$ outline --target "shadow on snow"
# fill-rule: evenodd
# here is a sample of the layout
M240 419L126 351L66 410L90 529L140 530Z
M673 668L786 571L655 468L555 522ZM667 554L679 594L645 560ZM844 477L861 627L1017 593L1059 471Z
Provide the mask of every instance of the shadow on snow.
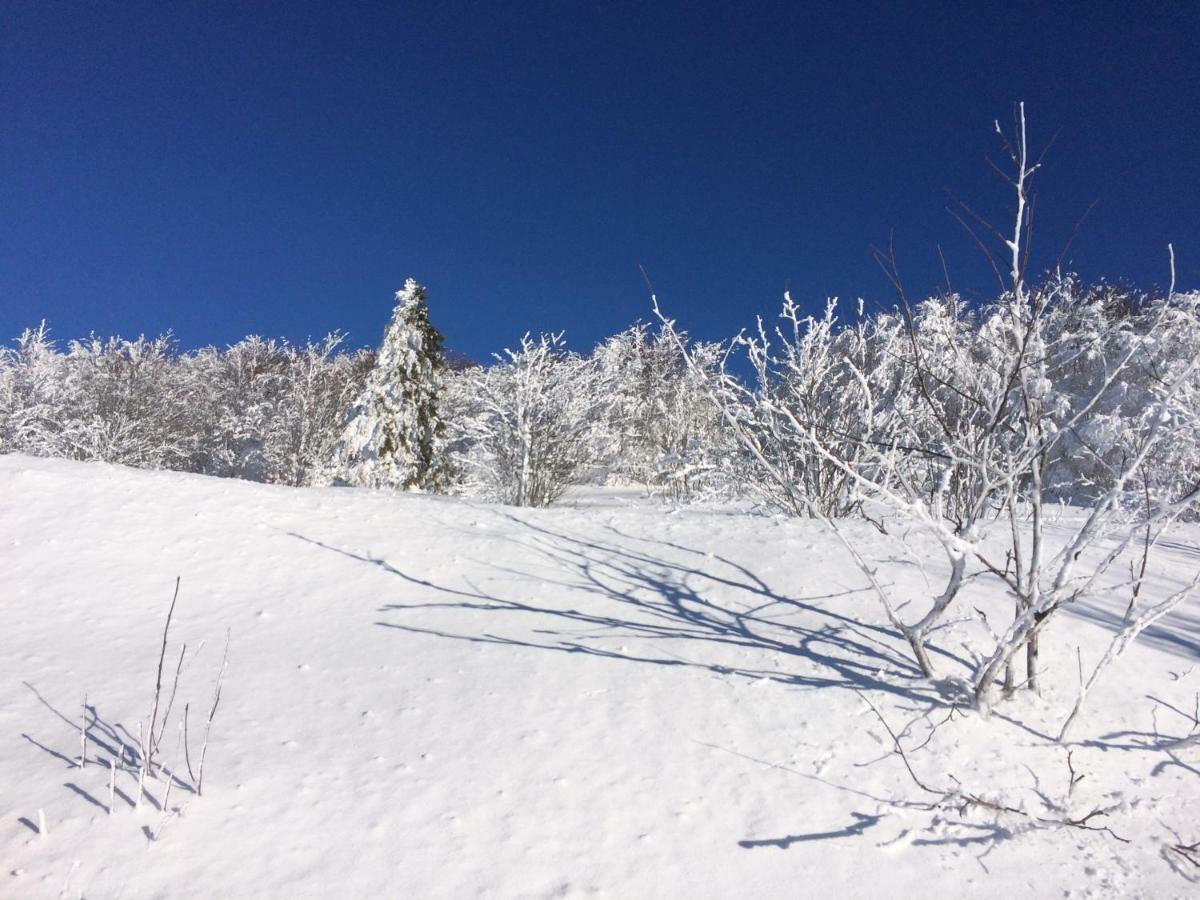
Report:
M384 559L361 555L291 531L294 538L380 568L410 585L447 599L385 604L378 612L397 616L422 610L458 610L490 613L506 625L525 620L530 630L520 637L502 636L489 629L474 633L457 633L392 619L375 622L381 627L450 639L580 655L648 665L699 668L721 675L774 681L807 688L836 687L883 691L923 705L946 703L904 652L905 641L891 628L864 623L819 603L857 594L854 590L797 598L780 595L751 570L727 557L660 540L633 537L610 526L614 541L587 540L530 523L509 513L503 516L516 527L516 537L506 538L550 564L536 572L497 563L486 563L496 572L530 580L549 590L559 588L582 592L599 601L594 608L564 608L542 601L504 597L464 578L462 587L438 583L404 571ZM756 653L766 651L807 663L807 671L785 673L740 663L686 658L664 649L656 652L609 649L603 643L620 639L726 648ZM939 654L961 664L963 660L942 649ZM666 559L671 554L692 560L687 564Z

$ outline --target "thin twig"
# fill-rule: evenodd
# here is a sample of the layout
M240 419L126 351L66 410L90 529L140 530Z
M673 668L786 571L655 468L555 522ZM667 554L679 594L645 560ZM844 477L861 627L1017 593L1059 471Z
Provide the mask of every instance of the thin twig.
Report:
M1016 815L1042 825L1070 827L1082 830L1105 832L1122 843L1130 843L1128 839L1119 836L1108 827L1089 824L1092 819L1107 815L1110 810L1097 808L1078 818L1049 818L1035 815L1012 805L994 801L961 790L960 784L954 776L950 776L956 786L952 788L941 788L930 786L917 775L899 738L878 709L862 691L853 689L871 710L892 739L894 748L914 783L922 790L939 798L938 802L928 805L930 809L957 802L968 806ZM1071 775L1074 784L1077 780L1072 766Z

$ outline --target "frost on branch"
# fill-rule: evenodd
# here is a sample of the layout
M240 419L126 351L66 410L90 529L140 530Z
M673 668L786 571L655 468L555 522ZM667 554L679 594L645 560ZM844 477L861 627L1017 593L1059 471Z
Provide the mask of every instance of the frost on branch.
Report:
M462 372L456 383L459 410L453 442L470 491L482 497L519 506L547 506L563 494L567 487L583 479L595 459L594 444L601 401L600 376L593 361L566 351L562 334L523 337L519 349L505 351L492 366Z
M708 397L703 378L693 374L672 338L661 330L653 334L641 322L598 345L593 355L604 394L601 435L596 452L609 474L619 481L641 484L678 503L726 486L728 473L724 466L729 448L721 427L720 412ZM721 359L721 347L715 344L691 345L692 362L706 375L715 372Z
M936 675L928 642L973 583L999 584L1012 602L1011 619L974 646L967 675L959 684L983 711L991 708L1002 683L1006 695L1022 685L1038 691L1041 674L1040 636L1057 612L1106 587L1115 565L1143 534L1146 547L1176 518L1194 512L1200 493L1196 446L1200 372L1198 296L1174 294L1140 301L1116 315L1104 291L1082 292L1072 278L1055 275L1034 286L1027 282L1030 189L1038 165L1027 156L1023 107L1019 109L1015 134L1005 145L1012 157L1017 220L993 262L1004 289L994 301L969 305L954 293L910 304L891 255L879 255L899 295L898 309L842 326L831 302L822 317L804 316L788 296L779 326L738 338L755 377L749 384L725 367L707 376L692 362L757 475L757 487L779 510L822 519L836 534L871 586L889 623L906 638L924 675ZM877 578L875 565L843 535L838 519L857 512L875 519L932 580L927 544L939 547L946 573L925 597L898 596ZM1082 507L1082 517L1053 528L1054 504L1066 499ZM659 316L687 355L673 322Z

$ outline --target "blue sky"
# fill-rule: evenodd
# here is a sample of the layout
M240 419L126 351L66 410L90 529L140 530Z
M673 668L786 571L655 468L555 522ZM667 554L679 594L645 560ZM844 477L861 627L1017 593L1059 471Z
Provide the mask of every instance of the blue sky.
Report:
M174 330L184 347L229 343L250 332L297 339L343 328L356 344L375 344L390 311L391 295L409 274L429 285L432 314L453 347L481 359L530 330L563 330L580 349L650 313L638 265L646 266L667 309L704 338L724 337L776 308L785 285L816 308L828 294L889 304L889 288L867 251L893 234L902 273L913 293L931 290L942 279L936 248L941 243L957 289L988 290L990 283L979 253L944 210L947 187L1001 221L1009 199L984 157L1001 158L991 122L1025 99L1035 147L1058 135L1040 178L1034 267L1050 265L1082 211L1098 199L1068 258L1082 275L1166 286L1166 243L1175 242L1181 287L1200 287L1200 15L1193 4L814 4L221 2L8 2L0 6L0 339L45 318L57 337Z

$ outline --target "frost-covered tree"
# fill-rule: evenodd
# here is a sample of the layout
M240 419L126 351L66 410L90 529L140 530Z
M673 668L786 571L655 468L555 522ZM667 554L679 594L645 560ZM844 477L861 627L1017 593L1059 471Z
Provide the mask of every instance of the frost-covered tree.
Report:
M960 683L983 711L1021 684L1037 690L1041 676L1040 637L1059 612L1107 585L1119 559L1139 545L1148 550L1165 527L1200 503L1195 462L1200 373L1195 299L1174 294L1149 307L1137 325L1107 317L1097 298L1078 294L1071 279L1055 276L1038 285L1027 282L1030 181L1037 168L1027 153L1023 107L1019 107L1015 135L1007 143L1014 165L1015 221L994 264L1008 276L1000 297L974 306L951 294L910 305L895 275L901 308L856 328L836 328L832 303L823 318L803 316L789 298L783 311L784 326L739 339L756 379L748 385L726 369L710 378L710 393L780 509L822 519L840 539L873 589L890 624L908 641L923 675L936 675L928 641L978 578L1000 584L1014 604L998 630L982 620L986 635L971 648L968 679ZM884 540L898 540L926 574L931 541L945 559L946 569L919 604L880 581L864 550L844 537L836 518L860 509L902 523L900 530L881 528ZM1082 517L1052 524L1052 505L1064 492L1054 478L1072 454L1085 457L1095 473L1076 495ZM1160 466L1168 459L1184 474L1171 484Z
M38 328L25 330L18 339L15 348L0 351L0 452L21 452L44 456L63 456L68 454L69 444L64 433L71 422L66 409L65 364L61 355L57 353L44 321Z
M374 357L369 351L338 352L345 337L335 332L320 341L296 345L251 335L223 351L210 346L185 356L178 361L180 389L186 399L189 426L183 440L188 448L187 470L221 476L301 486L323 480L335 444L345 424L345 412L363 388Z
M171 334L151 338L143 336L130 340L114 337L103 340L94 336L84 341L71 341L65 361L66 371L65 385L70 416L64 432L71 445L70 456L147 468L180 468L185 458L188 411L180 387Z
M0 348L0 452L19 452L289 484L309 484L324 470L345 421L345 412L362 388L374 357L370 351L338 352L343 336L336 334L301 346L251 336L223 350L211 347L179 355L171 335L133 339L92 337L69 343L66 354L57 351L44 326L24 332L13 348Z
M727 473L721 467L727 450L718 409L708 397L703 376L694 375L673 339L661 331L654 333L642 322L601 343L593 353L603 390L604 427L598 452L612 475L622 480L638 482L679 502L691 498L700 487L723 487ZM722 350L716 344L696 344L690 350L692 361L705 373L716 371Z
M366 378L373 367L374 354L368 351L351 353L337 352L345 338L341 333L331 333L320 342L308 341L302 346L285 346L287 367L282 391L273 412L266 424L264 449L269 481L304 486L318 480L332 453L345 421L346 411L364 387Z
M493 366L468 370L458 375L455 388L460 415L455 422L454 443L466 477L467 490L484 498L520 506L547 506L563 494L567 487L582 480L594 459L595 433L600 426L602 397L600 372L592 360L565 351L562 334L540 336L535 340L526 334L517 350L506 350Z
M354 485L435 491L444 491L450 485L451 471L445 453L445 426L439 406L446 365L442 337L430 321L425 289L410 278L396 296L397 304L365 386L350 410L348 422L334 449L330 477L336 482Z
M186 375L185 382L192 412L192 469L206 474L260 481L270 480L266 434L285 392L288 364L285 345L273 339L250 336L222 351L214 347L203 348L182 361Z

